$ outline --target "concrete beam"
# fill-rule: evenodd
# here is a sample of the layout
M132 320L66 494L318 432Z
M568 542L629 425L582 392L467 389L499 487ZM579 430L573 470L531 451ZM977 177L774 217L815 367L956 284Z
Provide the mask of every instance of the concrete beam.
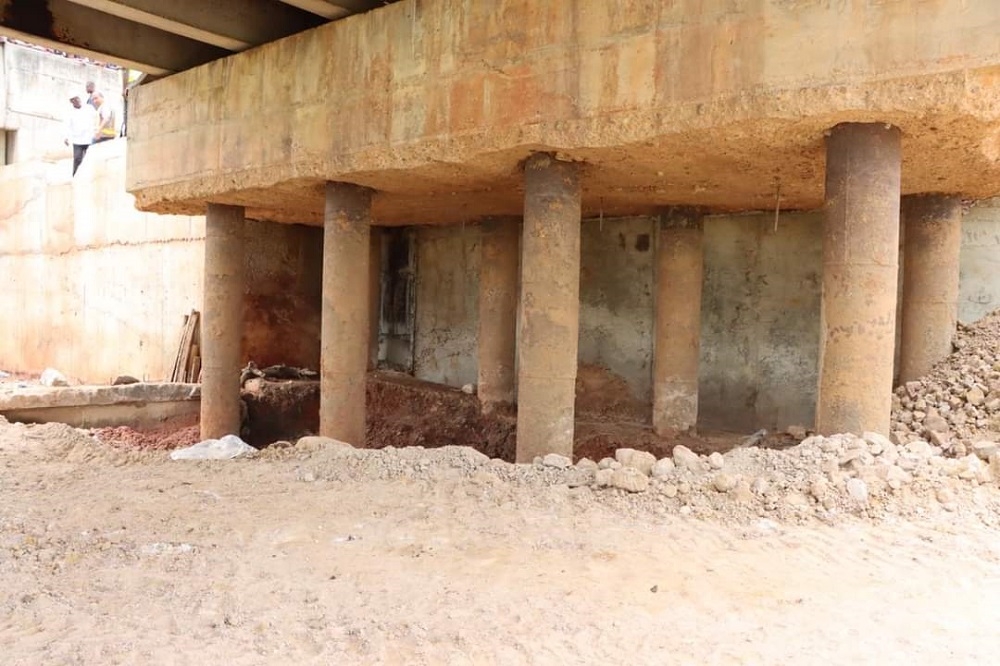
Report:
M288 4L266 0L247 2L243 0L214 0L210 4L197 0L173 0L167 3L160 0L70 0L70 2L103 12L109 15L233 51L240 51L320 25L323 21L313 14L300 11Z
M338 3L331 3L324 0L281 0L281 2L305 11L330 20L338 19L353 13Z
M227 50L104 13L68 0L48 0L41 2L30 0L0 0L0 34L11 36L72 53L133 68L155 75L163 75L191 68L228 55Z

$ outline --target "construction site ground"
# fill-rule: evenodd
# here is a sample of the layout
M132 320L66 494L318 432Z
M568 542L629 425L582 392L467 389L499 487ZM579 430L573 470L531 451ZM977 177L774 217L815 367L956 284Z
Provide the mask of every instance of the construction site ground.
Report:
M669 501L663 492L632 494L577 485L540 467L501 464L469 449L345 451L337 447L279 447L245 460L195 463L170 461L163 452L102 444L65 425L0 425L0 640L4 664L348 664L570 664L574 663L715 664L849 663L907 664L990 663L995 659L996 599L1000 597L1000 542L986 486L958 496L962 507L930 508L917 514L845 512L824 522L809 511L790 518Z

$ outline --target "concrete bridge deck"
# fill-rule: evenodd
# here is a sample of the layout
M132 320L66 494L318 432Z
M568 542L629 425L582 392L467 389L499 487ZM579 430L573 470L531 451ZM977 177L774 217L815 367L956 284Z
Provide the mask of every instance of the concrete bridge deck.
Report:
M245 206L249 217L320 224L325 181L351 182L376 189L373 213L376 224L460 222L487 215L522 213L520 163L532 152L546 149L583 164L583 214L635 214L674 203L724 210L817 208L823 201L824 132L842 121L895 124L902 132L902 193L949 192L976 199L999 193L1000 168L1000 4L953 0L814 3L772 0L733 3L567 0L484 3L455 0L408 1L329 24L148 85L137 92L130 118L129 187L144 210L203 214L207 201Z

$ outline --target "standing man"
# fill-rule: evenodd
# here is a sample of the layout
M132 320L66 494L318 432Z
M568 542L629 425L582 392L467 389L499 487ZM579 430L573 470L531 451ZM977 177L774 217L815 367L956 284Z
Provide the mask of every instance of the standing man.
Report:
M97 125L98 113L92 106L81 104L80 96L74 96L69 99L73 107L67 121L67 135L63 143L73 146L73 163L72 172L74 176L94 138L94 129Z
M111 105L107 103L102 92L96 90L93 94L94 105L97 111L98 117L98 123L97 130L93 137L93 143L98 143L116 138L117 133L115 119L115 112Z

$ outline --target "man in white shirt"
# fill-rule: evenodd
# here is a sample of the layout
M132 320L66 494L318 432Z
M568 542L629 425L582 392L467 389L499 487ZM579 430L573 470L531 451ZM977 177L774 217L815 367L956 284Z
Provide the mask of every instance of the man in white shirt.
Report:
M93 103L97 110L98 118L98 125L93 137L93 143L98 143L116 138L117 134L115 112L111 104L107 102L101 90L93 92Z
M73 146L73 176L75 174L93 140L98 123L98 115L96 110L88 104L81 104L80 96L73 96L70 100L73 107L70 113L67 123L67 136L63 143Z

